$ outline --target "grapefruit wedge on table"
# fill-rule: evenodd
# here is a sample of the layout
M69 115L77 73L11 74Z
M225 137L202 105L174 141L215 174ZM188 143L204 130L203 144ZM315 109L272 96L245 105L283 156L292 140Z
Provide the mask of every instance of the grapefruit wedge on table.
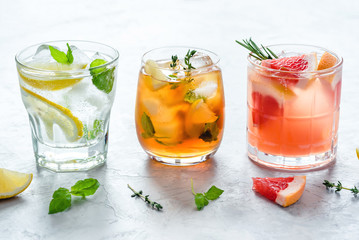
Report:
M0 199L3 199L10 198L19 194L25 190L30 184L32 180L33 176L32 174L27 174L0 168Z
M275 202L281 206L286 207L298 201L302 194L303 194L306 182L306 176L293 176L295 177L277 178L252 178L253 182L253 187L252 189L259 193L270 200Z

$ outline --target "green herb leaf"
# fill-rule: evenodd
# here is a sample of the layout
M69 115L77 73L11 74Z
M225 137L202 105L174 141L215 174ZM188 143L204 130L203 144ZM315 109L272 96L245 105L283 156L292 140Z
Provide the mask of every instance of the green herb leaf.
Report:
M90 67L90 71L91 75L94 75L100 73L106 69L107 68L96 68L94 67L97 67L103 65L107 63L107 61L102 59L95 59L95 60L91 62ZM91 68L95 68L94 70Z
M107 63L108 62L102 59L96 59L90 63L90 72L93 78L92 79L93 84L100 90L108 94L112 91L113 86L115 77L115 67L113 67L109 69L105 68L106 67L102 68L91 69Z
M151 120L149 116L144 112L142 115L141 120L142 127L145 132L141 135L145 138L149 138L154 137L155 131L154 127Z
M192 51L189 49L184 59L184 62L186 66L187 64L187 68L184 68L184 70L188 70L195 69L190 62L190 59L194 56L197 51L196 50L192 50Z
M71 188L71 194L77 196L83 196L83 197L92 195L96 192L100 185L97 179L89 178L88 179L80 180L73 186Z
M170 67L174 69L177 65L178 57L179 56L175 55L173 57L173 54L171 58L172 60L172 64L171 62Z
M68 63L68 59L66 54L63 52L51 46L49 46L50 51L51 55L57 62L65 64Z
M197 95L193 90L188 90L185 95L184 97L184 101L189 102L187 103L192 103L199 99L207 100L206 99L204 96Z
M198 137L201 139L206 142L210 142L215 141L218 139L219 129L217 125L218 118L215 122L210 123L206 123L205 125L204 132Z
M209 201L207 200L214 200L218 198L224 191L214 186L213 186L205 193L195 193L193 186L193 181L191 177L191 191L195 198L195 203L197 207L198 210L202 210L204 207L208 205Z
M335 192L338 192L342 190L342 189L351 191L354 195L356 198L359 193L359 191L355 185L353 188L351 188L343 187L341 182L339 180L337 184L327 181L329 180L324 180L323 185L325 185L327 189L334 188L336 189Z
M241 40L244 42L235 41L239 44L250 51L250 55L258 60L262 61L262 60L278 58L279 57L275 54L268 48L261 45L262 48L259 48L257 44L250 38L248 39L250 40ZM262 51L263 49L264 51L264 52Z
M205 196L201 193L197 193L195 196L195 203L197 207L198 210L202 210L205 206L207 206L209 202L208 201Z
M134 193L130 196L132 197L136 197L140 198L153 209L158 210L156 211L161 211L163 209L162 205L154 201L152 201L149 199L149 195L145 195L144 197L142 190L138 191L138 192L133 189L129 184L127 184L128 188Z
M87 125L85 123L83 128L84 136L87 140L92 140L96 138L99 134L103 132L102 130L104 122L102 121L104 120L99 120L95 119L93 125L93 129L91 130L89 130Z
M52 214L64 211L70 207L71 205L71 195L68 189L64 188L59 188L59 189L55 191L52 197L54 197L53 198L50 203L49 208L49 214Z
M73 63L74 58L72 52L72 51L68 43L67 44L68 50L66 55L68 60L69 65L70 64Z
M213 185L205 194L205 197L209 200L214 200L218 198L224 191L225 190L222 190Z

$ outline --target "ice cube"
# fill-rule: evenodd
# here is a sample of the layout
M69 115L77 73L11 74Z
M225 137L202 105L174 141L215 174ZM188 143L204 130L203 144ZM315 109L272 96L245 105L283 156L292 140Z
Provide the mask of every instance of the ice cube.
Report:
M191 63L193 67L198 68L208 67L214 64L211 58L207 54L200 52L196 52L193 57L190 58L190 63ZM180 62L181 66L185 68L187 68L187 65L185 64L183 59L181 59Z
M100 59L108 61L107 57L102 54L98 52L97 52L91 57L91 61L95 60L96 59Z
M73 64L80 67L80 68L85 66L91 62L91 60L86 54L86 53L81 50L77 47L73 45L70 45L70 47L72 51L72 53L74 60L72 64ZM65 52L67 52L66 50Z
M198 96L204 97L206 98L210 98L214 95L216 94L218 86L216 79L213 81L205 81L201 82L199 86L194 90L192 91Z

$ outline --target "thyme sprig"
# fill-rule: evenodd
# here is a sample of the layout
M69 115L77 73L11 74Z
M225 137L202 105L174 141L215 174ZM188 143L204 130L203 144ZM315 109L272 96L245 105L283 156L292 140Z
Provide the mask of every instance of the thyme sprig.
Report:
M342 190L343 189L351 191L354 195L356 197L359 192L358 188L355 185L353 188L349 188L343 187L341 182L339 180L337 184L329 182L328 180L324 180L323 185L325 185L327 189L331 188L335 188L336 189L335 192L338 192Z
M274 53L267 47L264 47L261 43L261 48L259 48L257 44L250 38L249 39L249 40L244 39L243 42L239 42L238 40L235 41L239 44L250 51L250 53L249 55L257 59L258 60L262 61L262 60L278 58L278 56ZM263 49L264 51L264 52L262 51Z
M197 51L196 50L192 50L192 51L189 49L184 59L184 62L186 66L187 64L187 68L184 67L184 71L185 70L197 69L194 67L193 68L191 61L190 63L190 59L194 56Z
M177 65L178 61L178 56L177 55L173 55L171 56L172 62L170 65L170 67L174 69Z
M156 210L159 211L163 209L162 205L154 201L152 201L149 199L149 195L143 195L143 191L141 190L138 192L133 189L128 183L127 185L128 187L134 194L131 195L131 197L137 197L141 198L144 202L151 206L151 208Z

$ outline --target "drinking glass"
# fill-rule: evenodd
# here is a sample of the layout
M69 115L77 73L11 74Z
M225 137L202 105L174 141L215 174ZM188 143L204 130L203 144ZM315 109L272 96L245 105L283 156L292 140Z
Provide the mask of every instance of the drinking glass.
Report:
M115 95L116 83L116 70L119 54L114 48L99 43L84 41L54 41L34 45L26 48L16 55L16 62L22 99L29 116L32 135L33 148L38 165L56 172L75 171L83 171L91 169L104 163L107 156L109 122L111 109Z
M247 95L248 113L247 130L248 152L249 158L258 163L270 167L284 169L300 170L316 168L326 165L335 159L337 147L340 101L342 77L342 58L333 52L323 48L314 46L289 44L268 46L276 54L284 57L297 56L310 53L315 58L315 63L326 52L332 55L336 62L334 66L323 70L303 71L289 71L285 69L273 69L265 66L251 56L248 57L248 84Z
M219 147L222 138L224 125L224 94L221 70L218 65L219 59L215 53L203 49L184 47L165 47L152 50L144 54L138 80L137 96L135 118L138 139L145 152L152 158L165 164L181 166L194 164L204 161L214 155Z

